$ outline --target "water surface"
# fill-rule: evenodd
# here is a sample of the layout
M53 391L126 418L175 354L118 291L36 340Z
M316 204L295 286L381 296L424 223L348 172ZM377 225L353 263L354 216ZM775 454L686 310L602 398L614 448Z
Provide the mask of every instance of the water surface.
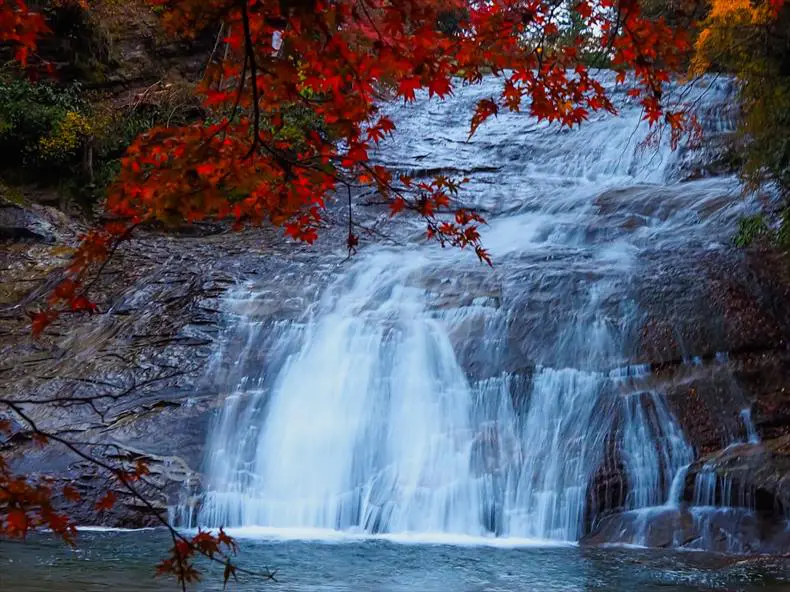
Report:
M510 548L502 539L491 545L461 537L456 544L410 541L408 537L376 538L339 535L312 540L284 538L247 538L241 532L239 564L251 568L277 568L277 582L241 580L228 589L249 592L263 590L281 591L384 592L416 591L488 592L521 591L672 592L706 590L771 591L790 590L790 562L777 559L748 559L706 553L610 548L586 548L573 545L547 545L515 540ZM48 537L33 537L25 543L0 542L0 590L20 592L88 592L110 590L136 592L178 589L172 581L153 577L155 563L166 554L168 535L161 531L130 532L81 532L79 549L72 552ZM222 590L221 570L212 571L193 589L203 591Z

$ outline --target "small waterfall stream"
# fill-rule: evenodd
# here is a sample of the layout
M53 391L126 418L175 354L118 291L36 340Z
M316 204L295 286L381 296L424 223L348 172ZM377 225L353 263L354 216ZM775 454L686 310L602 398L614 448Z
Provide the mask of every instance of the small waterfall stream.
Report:
M620 90L621 117L597 115L578 130L557 130L521 114L504 114L488 123L467 143L468 115L477 99L495 93L496 80L461 89L446 103L423 100L412 106L388 105L400 134L380 149L380 162L415 174L430 169L470 175L465 200L489 212L483 239L497 263L493 270L483 269L470 255L415 243L399 250L373 246L353 260L294 320L255 321L256 286L241 286L232 304L237 319L231 331L244 346L230 362L229 395L210 435L205 499L194 524L359 531L370 533L434 533L575 541L596 512L587 504L597 473L616 456L628 483L622 507L632 510L677 505L694 452L646 366L636 363L634 337L640 314L631 289L645 253L670 253L678 244L713 250L749 206L730 177L679 182L684 166L702 156L691 150L641 145L647 131L638 108ZM690 89L674 89L702 102L712 130L731 126L726 106L730 82L708 78ZM400 233L411 237L415 227L402 221Z

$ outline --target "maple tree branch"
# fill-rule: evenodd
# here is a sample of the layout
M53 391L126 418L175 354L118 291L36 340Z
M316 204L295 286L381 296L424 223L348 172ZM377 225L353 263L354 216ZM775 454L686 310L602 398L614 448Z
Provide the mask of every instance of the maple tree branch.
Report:
M19 405L51 405L59 407L70 407L78 405L88 405L102 421L106 420L105 414L109 409L100 412L96 406L98 402L107 400L116 401L128 396L137 390L161 381L169 380L184 375L185 371L178 370L161 376L155 376L139 382L135 381L127 388L117 385L84 379L72 379L81 382L103 386L108 386L118 389L124 389L114 393L99 393L91 395L77 396L72 395L66 396L57 396L45 398L14 398L13 402ZM47 377L38 377L45 379L52 379ZM5 402L1 399L0 404Z
M353 225L361 231L371 235L389 242L395 246L403 246L403 242L398 240L379 230L355 221Z
M260 140L260 115L259 92L257 81L257 64L251 31L249 14L246 0L241 0L241 11L245 43L245 55L249 57L253 103L252 105L253 111L253 143L248 154L243 158L245 160L253 155L258 143Z
M174 552L177 562L179 575L178 580L181 586L182 592L186 592L186 586L187 580L186 575L186 571L182 554L178 551ZM179 541L173 529L169 531L173 544L173 548L177 550Z
M367 6L365 0L360 0L357 5L361 6L363 11L367 17L368 21L376 32L380 42L384 45L391 47L391 45L382 34L377 24L368 11Z
M49 431L40 428L35 421L22 408L18 402L0 398L0 403L12 411L28 425L33 434L44 440L51 440L60 444L82 459L102 469L117 480L132 497L144 505L151 514L161 525L167 529L174 541L184 543L194 552L215 563L226 565L229 558L222 558L206 552L177 530L162 516L160 511L134 486L127 476L127 472L121 468L117 468L81 450L75 443ZM233 565L234 570L247 575L275 581L276 571L267 570L263 572L258 572ZM174 546L179 562L179 568L181 575L186 574L177 544ZM185 584L182 577L180 583Z
M211 52L205 69L201 78L201 80L205 79L206 74L214 59L215 54L220 42L224 28L225 24L223 20L220 25L214 45ZM218 86L221 87L222 81L222 77L219 80Z
M119 248L121 243L128 239L136 228L142 224L142 221L131 224L119 237L117 237L114 244L108 254L99 267L94 278L86 285L82 291L82 295L86 295L99 279L106 267Z
M351 188L348 184L346 185L347 191L348 222L348 237L347 242L349 257L356 253L356 247L355 240L357 240L353 233L352 199L351 192Z
M249 57L245 51L239 83L239 87L237 91L236 97L229 116L228 121L225 127L226 129L230 123L235 117L240 103L246 81L247 72Z

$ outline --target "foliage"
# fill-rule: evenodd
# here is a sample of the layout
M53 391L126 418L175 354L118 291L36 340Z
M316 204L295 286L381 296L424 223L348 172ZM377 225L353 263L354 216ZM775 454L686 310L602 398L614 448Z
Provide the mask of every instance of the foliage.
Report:
M782 0L764 0L757 2L746 0L713 0L696 41L691 66L692 75L714 70L737 73L740 83L740 102L742 117L739 131L740 171L748 186L754 188L766 181L773 181L784 195L785 203L790 195L790 6ZM779 220L777 231L769 230L761 215L741 220L735 239L735 245L746 246L759 237L769 238L773 242L782 246L790 245L789 209L785 208Z
M78 135L80 122L87 123L87 119L80 113L86 106L81 97L79 86L75 85L63 88L43 83L36 84L25 80L15 80L0 83L0 150L6 156L2 164L3 168L12 169L24 166L38 177L54 162L67 163L69 157L75 154L80 142ZM55 169L55 175L63 172Z
M91 84L103 82L111 63L111 39L103 21L104 15L94 15L92 10L87 10L88 6L87 0L45 0L43 8L51 34L41 40L37 49L37 56L57 62L56 71L58 77L63 80L81 80Z
M102 198L120 170L120 159L129 145L144 131L166 122L181 123L194 116L194 110L183 89L166 88L152 96L138 98L139 103L119 108L96 101L90 101L79 83L61 86L46 82L17 79L0 83L0 150L7 156L0 165L0 174L15 182L32 182L44 186L56 183L62 195L72 198L89 213L94 204Z
M76 533L76 527L65 514L56 511L52 498L52 486L44 480L38 482L26 476L14 475L4 458L0 456L0 527L0 531L14 537L24 537L29 530L41 527L47 527L69 544L73 544ZM0 417L0 438L11 432L11 422ZM41 436L37 438L38 443L46 444L46 439ZM65 495L73 496L71 488L64 490Z
M762 0L756 3L745 0L713 0L696 41L691 66L692 75L712 70L735 72L741 83L741 105L743 112L741 135L745 147L743 171L744 177L753 187L767 179L775 180L786 190L790 189L790 6L782 0Z
M6 157L0 165L0 173L10 182L25 183L33 182L41 186L57 184L63 194L73 198L88 210L99 196L93 194L97 187L103 192L114 177L94 174L108 172L107 159L120 157L122 148L112 157L104 148L119 137L114 128L114 121L109 113L101 112L87 101L79 83L63 87L43 82L34 83L26 79L0 83L0 149ZM127 137L127 145L133 138Z
M775 239L776 244L785 249L790 248L790 207L786 207L782 212L779 226L776 232Z
M26 65L30 54L36 47L39 37L50 31L42 15L30 9L23 0L4 0L0 6L0 43L13 45L15 58L22 66Z
M28 475L15 474L4 457L0 455L0 536L23 538L33 529L46 528L70 545L74 546L77 533L76 526L66 513L57 508L54 500L57 493L69 504L88 504L73 485L56 486L51 478L36 479ZM23 408L23 402L0 399L0 408L6 408L24 423L16 424L0 415L0 448L12 440L22 438L30 440L42 449L53 443L59 444L81 459L90 462L106 474L119 490L153 512L156 508L138 491L138 486L150 473L148 464L139 458L131 465L114 467L91 455L84 444L77 444L40 428ZM169 557L157 566L157 575L174 575L186 590L186 584L199 580L199 574L193 564L196 557L200 556L223 566L225 583L238 572L274 580L275 573L267 571L258 573L237 567L231 558L237 551L236 542L221 529L216 533L200 531L195 535L188 536L178 532L160 516L160 521L170 532L173 542ZM118 501L118 495L111 488L92 505L97 514L111 510Z
M52 132L53 133L39 139L38 153L46 160L63 160L68 159L75 154L79 147L84 143L85 139L94 135L94 125L88 117L76 111L67 111Z
M663 112L661 87L689 47L683 33L643 18L635 1L561 2L566 14L560 17L556 5L512 0L495 4L461 1L391 3L383 0L300 3L265 2L239 5L226 0L209 3L188 0L167 4L162 20L174 36L193 36L221 20L226 52L211 64L198 90L208 117L193 124L158 127L141 135L129 148L105 207L117 220L89 234L70 268L77 289L53 300L53 309L39 312L42 322L57 314L54 305L70 305L69 299L81 294L86 278L138 224L233 218L238 226L267 222L284 227L287 236L311 243L316 239L325 204L340 188L371 187L388 201L393 214L409 209L425 218L428 235L443 244L472 248L483 261L491 262L479 240L478 225L484 221L474 212L452 210L460 182L442 178L430 180L395 179L390 171L369 161L369 151L395 129L391 120L379 113L377 104L386 88L405 101L414 101L418 91L441 98L451 93L455 84L480 82L485 71L503 77L502 95L481 100L471 118L470 133L501 109L516 111L526 108L537 118L567 126L579 125L594 111L615 110L602 85L589 75L583 55L593 39L608 56L623 82L631 68L638 84L630 93L640 99L651 125L663 120L677 135L686 123L680 113ZM568 27L568 10L578 15L573 24L582 34L562 39L560 27ZM350 229L347 239L351 251L360 240Z
M733 238L733 243L736 247L745 248L761 241L785 249L790 248L790 207L786 207L781 210L774 228L770 227L766 219L766 215L761 213L742 218L738 223L738 230Z

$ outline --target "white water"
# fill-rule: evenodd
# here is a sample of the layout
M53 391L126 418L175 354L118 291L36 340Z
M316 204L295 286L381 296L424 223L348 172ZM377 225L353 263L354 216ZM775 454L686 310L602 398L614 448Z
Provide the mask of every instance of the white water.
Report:
M666 147L639 148L646 131L639 109L623 100L622 117L596 116L579 130L560 130L539 125L523 114L506 114L485 124L468 143L466 123L476 100L495 92L493 80L461 90L447 104L423 101L412 107L389 106L400 134L380 151L380 161L405 170L440 169L472 176L464 199L491 212L483 240L497 261L495 270L484 269L467 254L416 245L399 249L372 248L362 254L294 321L261 322L255 314L260 294L246 286L230 304L238 319L232 332L243 345L237 353L219 352L218 358L236 355L235 371L227 373L232 391L212 432L206 469L208 492L195 522L211 526L259 527L291 532L385 533L422 540L435 536L468 539L496 536L516 540L577 541L591 516L585 502L597 472L617 450L628 480L625 506L634 510L678 503L681 486L676 478L693 459L693 453L661 393L649 385L649 368L632 364L628 338L639 315L629 289L643 254L682 245L712 250L750 205L739 199L736 181L724 178L678 183L680 165L695 154ZM727 127L728 83L707 81L691 91L700 98L713 127Z

